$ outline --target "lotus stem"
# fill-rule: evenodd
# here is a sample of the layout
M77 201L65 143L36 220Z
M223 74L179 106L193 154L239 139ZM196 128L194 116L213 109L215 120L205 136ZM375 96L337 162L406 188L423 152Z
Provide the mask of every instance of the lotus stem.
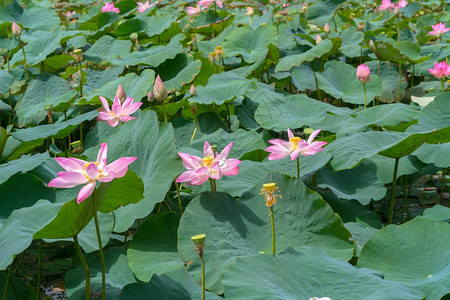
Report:
M93 213L95 224L97 236L99 247L99 253L102 269L102 300L105 300L105 264L103 252L102 243L99 225L97 213L97 204L96 202L98 198L97 191L98 190L94 190L93 197Z
M86 277L85 283L85 287L86 299L89 300L90 300L90 272L85 259L81 250L77 237L77 235L76 235L73 237L76 250L82 266L85 273L85 279Z
M443 192L446 187L446 169L444 168L442 169L441 186L440 193L439 202L442 203L443 197Z
M412 68L411 81L411 92L413 87L414 82L415 66L415 64L412 64Z
M18 37L19 41L23 54L24 58L24 62L26 74L27 80L29 77L27 62L24 48L23 43L20 38L21 37Z
M298 155L296 160L297 162L297 178L300 179L300 168L299 157Z
M191 138L190 144L192 144L193 141L195 137L196 133L198 129L198 123L196 114L194 114L194 120L195 126L194 131Z
M163 111L164 121L166 123L168 122L167 111L166 113L165 104L163 100L162 102L162 107Z
M442 78L440 79L441 83L441 87L442 93L445 93L444 82L444 78Z
M396 158L395 161L393 176L393 180L391 194L390 201L389 212L388 223L391 224L392 224L393 217L393 213L395 201L396 187L397 172L398 170L399 158Z
M366 99L366 85L367 84L363 83L364 97L364 109L368 108L367 107L366 102L367 97Z
M403 176L399 178L401 183L403 194L403 203L405 207L407 215L407 220L410 220L411 218L410 213L409 206L407 198L407 192L406 185L407 178L405 178ZM405 179L405 183L404 180L404 178Z
M311 63L313 70L314 76L316 88L319 100L320 101L322 101L322 97L320 89L319 91L317 76L316 75L316 71L314 66L314 62Z
M176 181L176 176L174 180L174 181L176 189L178 201L180 212L182 215L183 213L183 209L181 199L180 190L180 186Z
M399 63L399 78L398 95L398 100L400 100L401 94L401 69L402 65L403 64ZM400 53L400 18L401 17L397 16L397 25L398 35L397 37L398 41L398 50Z
M215 179L210 178L209 180L210 180L211 191L215 192L216 190L216 188Z
M39 241L38 260L38 277L36 290L37 298L39 300L40 298L41 283L42 269L42 250L43 242L41 238Z
M5 286L4 288L3 295L2 299L5 300L6 300L6 295L8 286L11 273L10 271L11 267L10 265L8 268L8 270L6 280Z
M275 230L274 215L273 206L272 204L269 208L270 210L271 220L272 238L272 254L275 255L276 255L275 240Z
M205 300L205 269L204 256L202 252L200 255L201 262L202 276L202 300Z

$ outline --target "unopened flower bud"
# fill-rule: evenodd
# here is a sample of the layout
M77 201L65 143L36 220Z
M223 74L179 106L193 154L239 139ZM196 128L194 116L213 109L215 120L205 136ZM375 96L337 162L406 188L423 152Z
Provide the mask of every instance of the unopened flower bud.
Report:
M320 43L321 41L322 43L322 38L318 35L316 35L316 40L315 38L316 45Z
M369 67L364 64L362 64L357 67L356 76L360 82L361 81L362 83L366 83L370 81L370 71Z
M127 96L123 88L122 84L121 83L117 89L116 93L116 97L122 102L126 100Z
M330 31L330 27L327 22L324 26L324 32L327 34L329 34L331 30Z
M164 101L168 96L168 92L165 87L159 75L158 75L155 81L153 89L153 94L158 101Z
M197 94L197 92L195 87L192 83L190 89L190 95L192 96L196 96Z
M147 94L147 98L149 102L151 102L155 99L154 95L152 91L151 91Z
M21 35L22 31L19 25L17 25L14 21L12 24L12 32L14 36L19 38Z
M247 7L247 12L244 14L249 16L250 16L250 17L254 15L254 9L251 7Z

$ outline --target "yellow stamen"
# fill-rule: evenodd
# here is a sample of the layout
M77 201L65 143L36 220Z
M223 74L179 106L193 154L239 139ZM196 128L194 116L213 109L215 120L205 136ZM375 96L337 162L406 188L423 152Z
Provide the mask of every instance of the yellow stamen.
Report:
M207 156L203 158L204 164L206 166L211 167L214 163L215 161L213 156Z
M301 142L301 138L299 137L294 137L290 139L289 142L290 143L292 148L295 149L299 148L298 147L298 144L300 140Z

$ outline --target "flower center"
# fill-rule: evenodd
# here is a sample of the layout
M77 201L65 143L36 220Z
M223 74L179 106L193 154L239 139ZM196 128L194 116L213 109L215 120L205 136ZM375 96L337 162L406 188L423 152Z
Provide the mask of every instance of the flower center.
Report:
M276 184L277 183L265 183L267 184L263 184L264 192L272 192L277 189Z
M98 170L98 177L96 178L90 178L87 173L86 170L89 165L94 164L98 167L100 165L96 162L87 162L83 167L81 171L81 172L85 178L89 180L93 179L97 180L96 179L102 175L102 171L99 167Z
M213 156L207 156L203 158L204 165L210 167L214 164L215 161Z
M292 148L295 150L298 148L298 144L300 140L301 142L301 138L299 137L294 137L290 139L289 142Z

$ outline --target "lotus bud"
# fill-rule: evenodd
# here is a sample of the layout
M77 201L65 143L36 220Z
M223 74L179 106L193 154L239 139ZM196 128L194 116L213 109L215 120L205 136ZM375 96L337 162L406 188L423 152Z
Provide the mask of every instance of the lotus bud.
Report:
M165 87L159 75L158 75L155 81L153 89L153 94L158 101L164 101L168 96L168 92Z
M194 248L199 257L201 257L202 256L205 244L205 240L206 236L205 234L197 234L199 235L192 236L191 239L192 240L194 244Z
M196 96L197 94L197 92L195 87L192 83L190 89L190 95L192 96Z
M117 89L116 93L116 97L122 102L126 100L127 96L123 88L122 84L121 83Z
M244 14L249 16L250 16L250 17L254 15L254 9L251 7L247 7L247 12Z
M327 22L324 26L324 32L327 34L329 34L331 30L330 31L330 27Z
M320 43L321 41L322 43L322 38L318 35L316 35L316 40L315 38L316 45Z
M364 64L362 64L357 67L356 76L360 82L361 81L362 83L366 83L370 81L370 71L369 67Z
M147 94L147 98L149 102L151 102L155 99L154 95L152 91L151 91Z
M21 35L22 31L19 25L17 25L14 21L12 24L12 32L15 37L19 38Z

